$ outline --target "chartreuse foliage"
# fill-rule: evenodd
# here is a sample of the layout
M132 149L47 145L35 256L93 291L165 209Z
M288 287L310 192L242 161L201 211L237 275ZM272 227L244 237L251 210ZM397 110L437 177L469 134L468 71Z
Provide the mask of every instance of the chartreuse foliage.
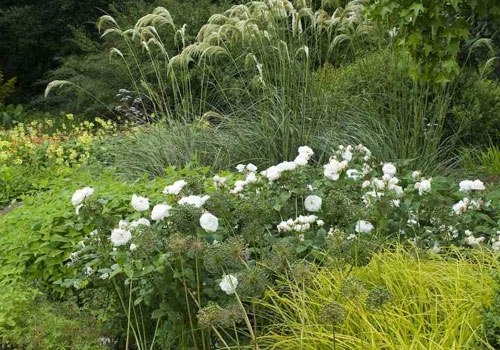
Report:
M456 57L461 48L462 43L469 38L470 31L475 22L487 18L493 21L500 18L500 6L496 0L489 0L480 1L472 0L426 0L422 1L406 0L378 0L370 3L368 10L369 16L389 31L395 38L396 48L409 52L415 60L418 66L409 72L413 77L424 81L433 81L437 83L447 83L458 73L459 69Z
M485 345L484 331L490 331L481 327L483 309L491 304L497 288L488 271L499 268L498 256L490 253L453 251L449 256L428 256L398 248L394 252L388 251L375 255L367 266L351 268L353 266L317 268L305 281L299 281L291 275L283 275L276 286L271 286L259 304L259 316L267 318L271 323L260 333L259 340L266 349L291 349L318 350L335 348L339 350L356 349L416 349L438 350L470 348L478 344L487 349L494 349ZM494 323L492 310L485 327L491 327Z

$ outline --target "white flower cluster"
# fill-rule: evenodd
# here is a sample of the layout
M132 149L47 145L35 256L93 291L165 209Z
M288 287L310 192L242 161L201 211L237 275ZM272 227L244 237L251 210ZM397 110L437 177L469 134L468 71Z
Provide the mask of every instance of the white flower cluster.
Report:
M214 186L217 190L223 187L225 184L227 180L227 178L226 177L222 177L218 175L213 176Z
M347 177L356 180L360 179L371 171L371 169L367 162L371 159L371 151L361 144L353 147L352 145L345 146L340 145L335 153L335 155L330 158L328 163L324 165L324 176L333 181L337 181L340 177L340 175L345 169ZM362 171L355 169L346 169L353 158L355 154L361 154L364 161Z
M476 238L470 230L465 230L466 240L465 238L466 243L470 246L478 245L479 244L485 240L485 237L481 236Z
M495 252L499 252L500 250L500 231L496 231L496 235L498 236L492 238L491 243L492 241L492 248Z
M184 180L179 180L170 185L166 186L163 191L164 194L167 194L178 195L187 184L188 183Z
M369 233L373 230L374 226L370 222L362 220L361 220L356 223L355 230L358 233Z
M79 205L83 202L85 198L92 196L94 193L94 189L89 187L85 187L85 188L77 190L73 195L72 198L72 203L75 207Z
M306 165L314 153L310 147L306 146L301 146L298 150L298 155L294 161L285 161L277 165L270 167L264 171L260 174L266 177L271 181L277 181L281 176L282 172L295 170L298 166L302 166Z
M481 199L477 200L470 200L469 198L465 197L465 198L461 200L452 206L452 208L456 215L460 215L464 213L469 209L473 209L476 210L480 209L483 204L484 204L482 200Z
M140 197L135 194L133 194L131 202L132 207L137 211L141 212L149 209L150 204L149 203L149 199L144 197Z
M315 223L320 227L324 225L324 220L318 220L318 217L314 215L305 216L301 215L295 219L291 219L291 218L286 221L282 221L281 223L277 225L278 232L288 232L292 231L301 232L305 232L311 228L311 224Z
M465 192L477 191L481 191L485 190L485 187L483 182L478 179L477 179L473 181L471 180L464 180L459 183L460 191Z
M420 182L415 183L414 188L418 190L419 195L421 196L425 193L430 193L431 191L431 179L422 178Z
M206 201L211 197L207 195L203 196L192 195L185 197L181 198L178 202L179 205L191 205L197 208L201 208L206 202Z
M257 182L257 177L256 172L258 168L254 165L255 164L250 163L246 165L242 164L240 164L235 168L241 173L246 173L245 180L239 180L235 182L235 186L234 187L231 191L231 193L236 194L242 192L247 185ZM217 188L217 183L215 184L216 188ZM215 178L214 176L214 180L215 182Z

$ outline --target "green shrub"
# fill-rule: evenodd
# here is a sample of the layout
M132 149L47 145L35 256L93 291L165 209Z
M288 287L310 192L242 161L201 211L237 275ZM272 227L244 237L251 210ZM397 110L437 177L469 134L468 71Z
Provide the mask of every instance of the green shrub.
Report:
M369 16L388 31L394 38L395 47L402 51L410 53L418 65L412 67L409 74L416 79L440 83L450 82L459 73L459 67L456 59L463 42L469 38L470 32L476 21L481 21L485 19L498 19L500 15L500 7L493 1L483 1L479 2L462 0L457 0L450 2L443 0L438 0L415 2L411 0L382 0L372 2L368 7Z
M500 278L499 274L494 272L493 274L495 281L497 290L492 303L487 308L484 314L483 319L483 325L486 338L488 345L494 348L498 348L500 345L500 288L499 290L500 282ZM482 347L480 346L484 344L479 344L481 349Z
M481 78L473 74L469 74L458 87L456 96L454 96L453 105L450 111L450 116L456 129L462 130L461 141L467 145L484 146L491 144L495 145L500 142L500 83L496 81Z
M311 263L333 263L337 266L359 266L368 264L373 253L379 251L385 242L411 243L435 253L444 252L451 246L467 246L499 251L498 227L499 213L498 190L485 191L482 181L462 181L458 187L454 180L441 177L426 179L418 172L406 172L404 165L397 169L390 163L384 164L381 171L368 149L360 145L338 148L323 168L304 164L312 161L313 151L307 147L299 147L299 156L292 162L283 162L259 174L253 164L236 166L242 174L225 173L225 180L220 177L208 178L209 168L176 171L168 170L169 180L158 180L150 187L118 195L85 188L75 193L78 215L67 212L60 223L71 229L81 227L78 236L83 242L73 245L73 251L66 245L65 256L73 274L63 281L61 285L80 289L98 283L118 292L136 343L142 348L150 347L157 332L167 333L175 346L199 346L203 343L222 342L218 329L230 326L232 322L210 323L220 313L233 317L231 306L236 302L240 310L245 306L251 307L253 298L265 289L261 284L248 284L245 275L255 283L261 280L272 281L280 274L289 273L291 268L298 277L305 278L312 265L299 262L302 258ZM244 322L241 341L256 339L245 313L233 321ZM369 297L372 303L385 299L383 291L378 289ZM207 332L200 332L195 316L199 312L199 321L209 325ZM239 282L234 296L230 285L235 277ZM45 248L50 252L55 243L52 239ZM139 313L147 316L138 321L133 317ZM156 185L167 184L162 194ZM130 198L133 192L145 198ZM333 260L326 257L325 250L332 254ZM235 345L239 342L230 339L225 341ZM232 296L225 295L218 287Z
M71 301L59 302L52 302L44 299L39 291L22 283L6 283L6 280L2 280L0 302L0 347L15 348L20 348L28 350L52 350L67 349L90 350L106 349L114 341L107 336L102 327L90 313L79 308L76 303Z

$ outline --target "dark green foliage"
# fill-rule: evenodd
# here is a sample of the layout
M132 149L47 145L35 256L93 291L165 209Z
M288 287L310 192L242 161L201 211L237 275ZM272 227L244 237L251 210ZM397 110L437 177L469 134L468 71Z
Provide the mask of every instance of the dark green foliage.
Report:
M58 65L58 58L78 51L71 41L72 33L68 26L83 28L94 38L98 38L93 24L103 12L109 10L110 1L104 0L92 0L88 1L70 0L61 0L33 1L11 1L3 2L0 12L0 31L2 35L0 41L0 62L4 62L4 67L9 76L14 75L18 77L19 87L12 99L14 101L24 101L43 91L44 85L36 85L37 80L41 79L48 70L54 68ZM119 0L115 2L125 2Z
M496 349L500 347L500 287L500 275L497 271L494 276L497 286L497 291L493 300L493 303L487 308L483 317L483 324L486 335L489 345Z
M467 145L480 146L491 144L495 145L500 143L500 86L499 81L486 79L482 79L473 73L469 73L465 78L463 83L459 85L458 92L453 101L453 106L450 112L450 116L457 129L461 129L463 135L460 140Z
M417 2L410 0L382 0L373 2L368 8L368 12L372 18L387 30L395 31L395 44L396 48L409 52L418 64L410 69L410 75L414 78L423 81L429 81L440 83L450 82L459 71L459 67L456 59L464 40L468 39L475 21L483 21L487 19L494 21L500 19L500 7L495 0L476 1L460 0L449 1L445 0L428 0Z

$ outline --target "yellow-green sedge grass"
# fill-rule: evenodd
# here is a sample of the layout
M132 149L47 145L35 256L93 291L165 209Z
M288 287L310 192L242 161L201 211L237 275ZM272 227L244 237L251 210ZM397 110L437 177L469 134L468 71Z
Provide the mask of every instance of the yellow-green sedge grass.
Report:
M479 343L490 349L482 338L481 320L484 308L490 304L496 287L489 273L499 266L498 255L488 252L470 252L466 254L454 249L449 254L441 255L422 253L397 248L396 250L375 255L368 266L349 268L323 267L312 273L308 282L298 283L291 278L284 276L276 287L270 290L259 303L261 314L271 323L258 336L259 344L268 349L365 349L408 349L423 350L466 349ZM371 310L365 305L366 296L370 289L377 286L385 286L393 298L376 311ZM321 320L322 311L327 303L336 302L344 307L345 320L333 329L331 325L325 325ZM340 292L342 284L347 278L357 278L365 283L367 293L355 300L344 297Z

